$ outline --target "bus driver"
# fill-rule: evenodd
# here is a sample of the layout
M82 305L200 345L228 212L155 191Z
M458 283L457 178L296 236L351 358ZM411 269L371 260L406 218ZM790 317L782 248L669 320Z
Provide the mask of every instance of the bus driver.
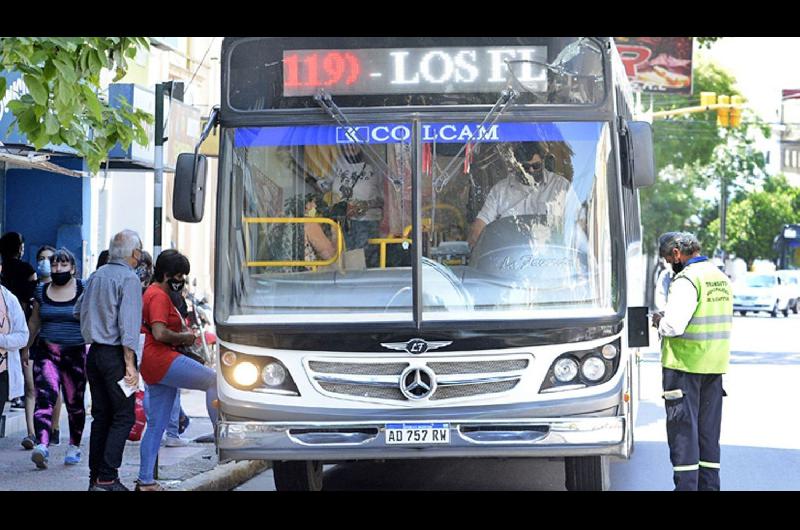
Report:
M470 249L474 247L486 225L500 218L518 215L535 215L537 224L541 224L545 228L558 228L554 224L563 220L567 202L578 204L577 198L571 188L570 182L564 177L544 167L544 160L548 153L543 144L536 142L521 142L514 148L512 161L515 171L509 173L508 177L496 183L491 189L485 200L484 204L472 225L468 239Z

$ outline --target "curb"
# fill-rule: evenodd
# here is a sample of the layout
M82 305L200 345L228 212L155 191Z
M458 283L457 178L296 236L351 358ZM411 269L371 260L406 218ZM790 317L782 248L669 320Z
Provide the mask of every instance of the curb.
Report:
M220 465L209 471L202 473L183 482L175 491L229 491L249 480L258 474L271 467L271 462L263 460L232 462Z

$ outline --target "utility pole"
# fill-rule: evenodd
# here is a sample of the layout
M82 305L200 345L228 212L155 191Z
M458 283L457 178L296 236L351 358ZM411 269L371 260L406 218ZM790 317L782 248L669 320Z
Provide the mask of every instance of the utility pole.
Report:
M154 244L153 259L154 263L162 249L162 228L163 194L163 143L168 139L164 137L164 95L171 95L172 86L171 82L157 83L155 89L155 102L154 177L154 226L153 238Z
M726 225L727 203L727 180L724 174L722 175L720 184L721 194L719 211L720 225L720 241L719 243L721 251L721 258L724 264L727 255L726 250Z

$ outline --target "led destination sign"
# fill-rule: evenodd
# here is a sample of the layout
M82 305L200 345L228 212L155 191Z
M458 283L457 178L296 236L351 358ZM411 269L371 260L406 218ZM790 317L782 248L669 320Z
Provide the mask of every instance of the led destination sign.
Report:
M423 93L475 93L498 92L508 84L508 60L518 82L535 91L546 90L546 71L542 65L547 59L547 46L500 46L496 47L458 47L330 50L287 50L283 52L283 96L310 96L322 89L333 95L363 95Z

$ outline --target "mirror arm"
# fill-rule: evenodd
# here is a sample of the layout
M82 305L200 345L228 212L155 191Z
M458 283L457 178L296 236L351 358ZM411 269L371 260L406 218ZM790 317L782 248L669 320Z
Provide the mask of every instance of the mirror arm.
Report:
M202 132L194 150L193 172L192 173L193 179L197 169L197 157L200 147L210 133L212 129L216 127L219 123L219 106L217 105L212 108L207 124Z

